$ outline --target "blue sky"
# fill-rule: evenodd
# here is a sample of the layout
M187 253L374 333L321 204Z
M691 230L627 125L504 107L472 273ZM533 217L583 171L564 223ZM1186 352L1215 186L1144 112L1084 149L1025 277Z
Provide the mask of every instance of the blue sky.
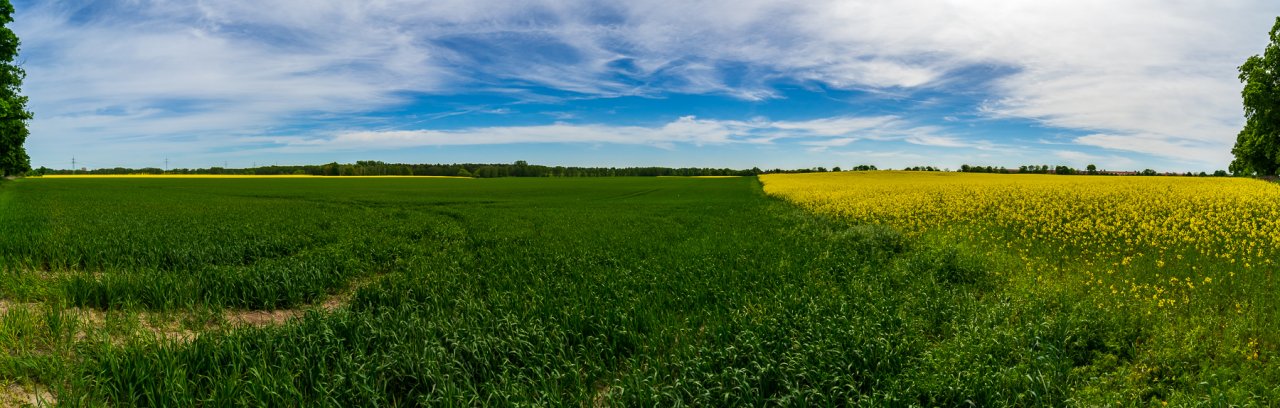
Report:
M24 89L36 114L27 146L34 166L91 167L189 167L303 164L365 160L424 163L525 161L555 165L783 168L872 164L882 167L1040 164L1185 171L1224 169L1242 120L1236 66L1262 49L1280 6L1273 1L933 1L629 1L611 5L593 1L442 1L210 0L18 1L13 28L23 41L22 62L29 74Z

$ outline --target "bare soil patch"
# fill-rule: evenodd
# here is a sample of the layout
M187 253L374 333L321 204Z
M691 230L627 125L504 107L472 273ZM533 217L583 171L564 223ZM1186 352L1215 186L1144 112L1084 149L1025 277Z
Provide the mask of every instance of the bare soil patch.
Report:
M38 385L25 386L17 384L12 384L0 389L0 408L13 408L28 407L51 406L56 405L56 398L46 387Z
M0 316L1 316L7 313L11 310L18 308L32 308L36 307L40 305L39 303L25 302L16 302L5 299L0 299Z

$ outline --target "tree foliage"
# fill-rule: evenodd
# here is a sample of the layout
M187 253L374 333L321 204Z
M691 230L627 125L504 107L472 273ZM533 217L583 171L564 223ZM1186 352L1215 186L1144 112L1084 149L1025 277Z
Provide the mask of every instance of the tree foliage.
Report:
M28 99L20 94L20 88L26 72L13 62L19 51L20 41L16 35L8 26L13 20L14 8L9 0L0 0L0 174L5 176L22 174L30 170L30 161L23 145L28 134L27 121L32 118L32 113L26 109Z
M1277 17L1276 22L1269 34L1270 41L1262 55L1251 56L1239 68L1239 79L1244 85L1242 93L1246 124L1238 135L1236 143L1232 150L1235 159L1230 166L1231 171L1237 173L1265 175L1275 175L1280 166L1280 17Z

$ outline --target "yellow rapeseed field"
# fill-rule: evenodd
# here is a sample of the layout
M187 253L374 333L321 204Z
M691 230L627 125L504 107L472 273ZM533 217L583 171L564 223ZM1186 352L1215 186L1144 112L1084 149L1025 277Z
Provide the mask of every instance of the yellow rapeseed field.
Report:
M859 223L888 225L911 235L942 234L993 248L1008 248L1037 273L1060 277L1160 307L1189 302L1196 289L1230 283L1236 275L1260 268L1273 269L1272 260L1280 246L1280 186L1262 181L1237 178L1097 176L876 171L856 172L761 175L765 191L811 210Z

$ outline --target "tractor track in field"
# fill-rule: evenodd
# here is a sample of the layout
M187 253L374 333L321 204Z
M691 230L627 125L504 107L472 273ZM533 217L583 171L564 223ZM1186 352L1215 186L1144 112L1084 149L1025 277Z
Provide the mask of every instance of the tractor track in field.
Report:
M108 331L106 337L113 343L119 343L134 334L151 334L163 339L184 343L195 340L200 334L226 328L263 327L284 324L293 319L300 318L310 311L328 313L345 306L350 297L344 293L328 296L321 302L297 308L265 310L224 309L201 322L193 324L192 320L201 320L192 312L110 311L89 308L71 307L60 310L64 317L71 317L74 322L72 338L79 341L104 332L103 329L111 325L133 328L124 335ZM11 311L17 314L19 310L31 313L31 318L41 318L40 313L48 313L44 303L34 302L17 302L0 299L0 318L9 315Z
M181 344L189 343L196 340L201 334L248 327L263 327L280 325L302 317L309 312L329 313L346 306L357 289L381 279L382 275L353 281L346 290L326 297L321 301L297 308L269 310L251 310L225 309L214 315L216 320L191 324L192 320L198 319L193 312L109 311L75 307L55 311L63 316L73 318L74 324L67 335L76 341L82 341L93 338L103 340L118 345L138 336L153 336L158 340ZM0 408L20 408L58 405L57 396L45 385L37 383L22 384L16 383L0 383ZM0 298L0 319L7 318L11 312L19 313L26 312L30 318L39 318L38 313L54 313L41 302L20 302ZM114 333L104 328L111 324L118 324L123 320L133 328L124 333ZM41 354L51 352L45 350L35 352ZM64 334L49 334L57 337Z
M194 341L200 334L219 330L249 327L263 327L281 325L304 316L309 312L331 313L347 305L357 290L381 279L385 275L379 274L369 277L355 280L343 291L329 295L317 302L293 308L265 310L225 309L211 313L207 316L198 316L196 311L161 312L151 311L124 311L74 307L65 308L57 311L74 319L75 324L72 336L75 340L83 340L97 333L109 325L123 325L134 328L125 334L107 334L105 338L114 343L122 342L131 335L148 333L162 339L184 343ZM37 313L52 313L42 302L19 302L0 298L0 318L7 316L11 311L22 310L32 313L32 317L38 317Z

